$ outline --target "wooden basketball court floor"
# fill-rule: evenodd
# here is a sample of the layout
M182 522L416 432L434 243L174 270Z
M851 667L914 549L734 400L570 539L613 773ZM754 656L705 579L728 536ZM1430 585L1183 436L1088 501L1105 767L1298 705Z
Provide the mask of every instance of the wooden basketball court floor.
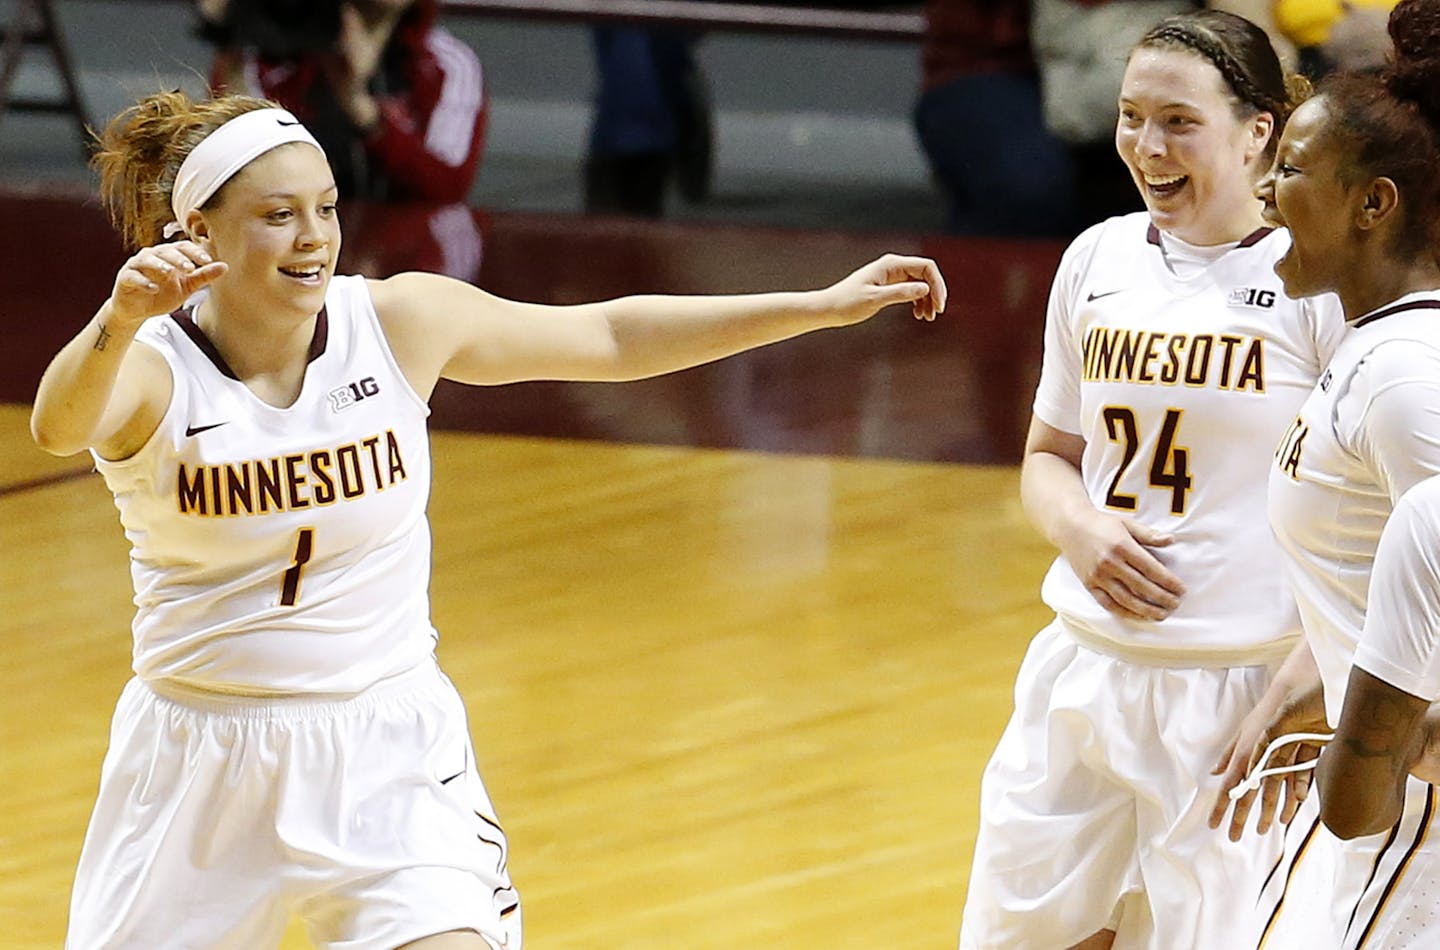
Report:
M512 840L511 867L524 902L527 946L539 948L953 948L973 841L979 773L1009 711L1012 678L1028 639L1048 618L1036 592L1051 553L1019 512L1014 454L1032 379L1050 249L956 245L914 239L679 230L499 216L485 221L481 285L527 299L583 299L639 290L683 291L821 285L885 247L940 255L956 302L942 324L917 325L902 313L646 384L441 391L436 397L433 606L443 664L466 698L482 773ZM0 357L0 557L0 945L20 949L61 945L70 883L106 743L109 714L128 673L131 605L125 543L108 493L84 457L49 459L29 442L27 403L44 361L102 300L119 258L93 208L74 201L0 196L6 236L0 238L0 323L7 337ZM47 229L65 230L84 260L47 260ZM614 266L633 254L646 260L640 272ZM296 926L285 950L309 946ZM1005 263L1028 260L1022 282Z

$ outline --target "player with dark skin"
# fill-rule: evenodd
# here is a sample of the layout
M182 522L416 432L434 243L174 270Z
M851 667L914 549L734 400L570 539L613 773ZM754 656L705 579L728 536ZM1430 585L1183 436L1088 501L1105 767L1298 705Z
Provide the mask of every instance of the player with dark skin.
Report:
M1341 299L1347 319L1354 320L1410 293L1440 289L1440 264L1436 257L1436 221L1440 219L1440 191L1433 172L1440 160L1440 9L1430 3L1407 5L1412 13L1432 18L1429 30L1415 26L1403 57L1404 71L1380 75L1339 75L1321 85L1316 95L1298 107L1281 139L1275 165L1258 187L1269 222L1289 228L1294 248L1276 267L1290 296L1309 296L1333 290ZM1429 703L1389 684L1363 669L1351 669L1343 709L1334 738L1321 755L1319 745L1299 743L1272 757L1270 765L1283 766L1320 755L1315 778L1320 784L1321 819L1341 838L1357 837L1390 827L1398 816L1405 775L1413 770L1428 780L1440 780L1431 759L1419 764ZM1306 644L1301 644L1273 688L1283 699L1274 714L1243 731L1225 768L1227 788L1234 787L1276 736L1326 730L1320 674ZM1311 779L1305 771L1265 779L1260 790L1236 801L1228 829L1233 838L1241 835L1254 806L1260 804L1257 823L1262 830L1275 820L1289 821L1310 790ZM1231 803L1226 796L1217 800L1211 823L1220 826Z

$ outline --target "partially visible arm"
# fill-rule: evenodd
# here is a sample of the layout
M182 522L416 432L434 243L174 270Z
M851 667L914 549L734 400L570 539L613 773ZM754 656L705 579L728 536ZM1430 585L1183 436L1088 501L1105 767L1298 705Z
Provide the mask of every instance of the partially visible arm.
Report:
M469 193L479 163L487 122L487 96L480 61L472 49L441 28L431 27L418 46L397 31L402 10L397 8L368 22L350 5L343 7L338 57L327 60L326 75L339 105L363 141L367 153L384 174L392 200L463 201ZM409 84L403 91L378 96L370 86L386 52L402 57Z
M1081 469L1087 445L1082 410L1082 332L1075 316L1089 264L1095 253L1101 228L1091 228L1066 249L1052 283L1045 318L1043 362L1022 464L1021 501L1033 525L1056 546L1092 597L1106 610L1126 620L1159 620L1172 613L1184 591L1183 583L1148 550L1170 544L1171 535L1116 512L1097 509L1086 489Z
M488 120L487 93L480 61L473 50L444 30L434 29L428 34L420 61L411 64L412 87L405 95L379 97L375 120L364 146L388 179L392 198L434 201L462 201L467 197L480 162Z
M1084 437L1052 427L1033 416L1022 463L1021 496L1023 507L1034 526L1063 553L1069 564L1099 604L1118 616L1141 620L1161 620L1175 609L1184 590L1184 584L1148 550L1170 544L1170 536L1134 520L1095 509L1085 488L1080 469L1085 446Z
M1322 819L1339 837L1348 838L1390 828L1401 811L1407 772L1433 772L1435 754L1430 746L1431 724L1427 720L1433 698L1440 694L1440 475L1419 481L1400 498L1383 529L1371 571L1364 626L1355 655L1336 737L1320 760Z
M394 100L378 100L375 125L364 137L365 147L386 175L392 199L441 202L461 202L468 196L479 165L487 122L487 113L483 105L457 122L465 122L462 135L466 138L460 151L442 154L428 135L420 134L414 127L414 117L409 115L404 105Z
M167 364L152 348L131 346L140 325L151 315L166 313L180 306L191 293L223 274L227 265L211 261L197 246L186 241L142 250L127 261L118 274L111 295L82 330L55 356L41 379L32 412L31 433L39 446L54 455L69 455L93 447L105 458L124 458L138 450L153 433L170 401L172 383Z
M158 425L168 401L170 377L163 359L150 348L131 346L140 324L116 319L108 300L88 323L54 358L42 376L32 409L31 433L39 447L54 455L67 456L94 447L106 458L124 458L136 452Z
M1375 347L1352 383L1353 404L1344 400L1337 408L1343 435L1351 440L1396 504L1379 541L1371 572L1365 618L1335 739L1321 758L1317 778L1321 785L1322 818L1336 835L1345 839L1382 830L1394 823L1402 806L1406 776L1426 746L1425 716L1431 700L1420 697L1440 695L1440 560L1440 478L1440 412L1438 408L1440 352L1428 347L1390 343Z
M432 274L403 274L369 285L392 349L415 389L427 397L438 377L474 384L498 384L524 380L624 381L675 371L814 330L861 322L889 305L908 304L917 318L930 320L945 307L946 288L936 265L929 259L886 255L824 290L721 296L637 296L573 306L554 306L507 301L462 282Z
M1219 828L1230 811L1229 837L1237 842L1243 836L1246 823L1258 796L1261 807L1254 827L1259 835L1267 832L1277 816L1282 823L1288 823L1309 793L1313 775L1307 770L1265 778L1258 792L1253 790L1234 800L1230 796L1252 769L1256 768L1270 743L1281 736L1298 733L1322 734L1327 731L1322 680L1308 641L1302 638L1286 659L1254 709L1242 721L1235 737L1229 744L1212 773L1221 777L1209 821L1211 828ZM1266 765L1275 768L1313 759L1318 745L1299 744L1281 747ZM1280 800L1282 790L1286 792L1283 807Z
M1440 706L1433 704L1428 707L1420 727L1422 734L1422 745L1417 758L1411 765L1410 773L1420 780L1433 785L1440 785Z
M1341 719L1334 738L1321 755L1317 770L1322 821L1336 836L1347 839L1387 830L1397 821L1401 813L1410 765L1419 755L1424 736L1420 725L1430 704L1356 667L1351 670Z

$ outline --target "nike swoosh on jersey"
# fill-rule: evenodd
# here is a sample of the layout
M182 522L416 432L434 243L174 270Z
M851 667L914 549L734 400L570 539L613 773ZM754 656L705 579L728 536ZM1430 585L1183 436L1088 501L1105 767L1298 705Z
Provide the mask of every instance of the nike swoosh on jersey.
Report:
M444 785L465 774L465 769L446 778L440 780L440 784Z
M1100 293L1090 292L1087 297L1087 302L1092 302L1099 299L1123 292L1127 288L1123 288L1115 290Z
M191 437L229 423L227 420L221 422L207 425L197 426L187 426L185 433L186 437Z
M300 121L288 121L277 119L277 125L284 127L300 126Z

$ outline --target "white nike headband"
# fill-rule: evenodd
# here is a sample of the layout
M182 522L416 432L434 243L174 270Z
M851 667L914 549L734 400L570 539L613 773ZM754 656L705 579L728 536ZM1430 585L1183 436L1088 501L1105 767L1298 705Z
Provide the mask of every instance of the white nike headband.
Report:
M167 238L183 231L187 215L207 202L221 186L257 157L280 145L296 142L308 143L325 154L316 140L290 111L279 108L267 108L244 113L222 124L192 149L180 166L172 191L172 210L176 219L163 229Z

